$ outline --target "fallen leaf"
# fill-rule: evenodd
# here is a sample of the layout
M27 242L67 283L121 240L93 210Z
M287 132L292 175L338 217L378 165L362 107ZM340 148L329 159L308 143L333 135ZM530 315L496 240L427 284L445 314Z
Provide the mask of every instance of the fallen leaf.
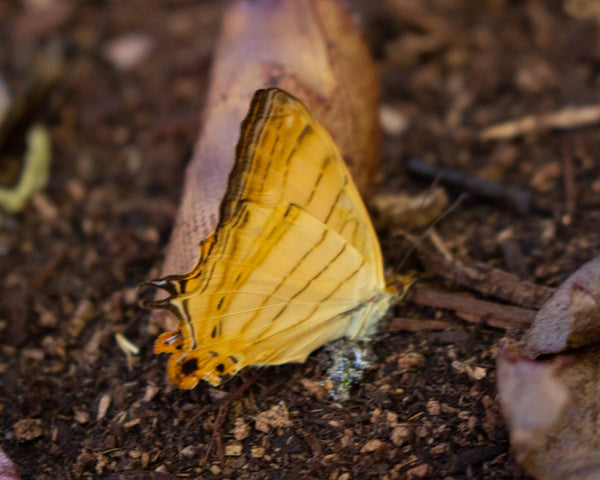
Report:
M215 52L203 115L203 127L186 171L181 204L167 249L162 275L180 274L191 270L197 263L199 242L213 231L216 225L221 201L226 188L242 121L254 92L260 88L279 87L299 98L330 133L345 160L361 194L365 194L372 190L380 152L380 130L378 116L378 83L374 64L367 45L351 13L341 2L302 0L275 2L271 0L257 0L250 2L233 2L224 13L221 31ZM162 312L152 314L152 323L162 325L167 331L177 328L177 319Z
M20 478L18 470L14 463L11 460L4 452L0 447L0 480L19 480Z
M521 350L530 357L534 357L544 354L561 352L567 349L580 347L600 341L600 256L584 265L566 280L556 291L549 301L545 303L536 316L532 325L521 340Z
M518 460L534 478L546 480L590 480L600 478L600 418L597 405L600 394L600 341L600 256L583 266L567 279L539 312L532 326L519 343L504 341L497 358L497 383L501 409L508 426L512 450ZM533 359L543 354L566 352L560 355L546 356L541 359Z
M558 359L553 362L538 362L530 360L519 353L517 349L512 350L505 341L497 357L497 382L499 394L499 403L510 432L510 441L518 460L522 462L531 448L540 446L547 442L547 435L564 416L571 398L567 388L557 377L557 372L563 363Z

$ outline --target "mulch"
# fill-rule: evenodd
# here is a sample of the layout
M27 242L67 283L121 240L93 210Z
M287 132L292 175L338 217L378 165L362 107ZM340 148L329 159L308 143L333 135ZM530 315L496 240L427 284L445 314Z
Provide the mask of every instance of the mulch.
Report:
M32 1L0 5L0 36L7 49L0 49L0 73L14 92L32 82L31 57L51 44L63 51L66 64L57 83L25 113L2 146L0 185L12 185L19 176L27 126L41 122L51 130L54 156L49 186L20 213L0 217L0 445L19 467L23 479L307 478L341 480L364 478L528 479L511 455L506 430L496 401L495 360L499 338L518 335L525 323L492 322L480 310L460 312L455 299L466 294L470 308L489 308L474 299L505 306L508 300L443 274L414 251L405 259L411 244L397 227L382 225L379 232L387 267L417 271L426 289L392 311L392 332L380 334L370 344L372 365L343 402L322 394L318 383L326 377L331 353L325 348L314 353L305 364L246 370L218 389L203 384L191 391L175 390L165 376L165 358L153 355L151 346L158 331L136 302L136 284L157 277L178 204L185 167L198 132L210 64L224 2L199 1L89 2L47 0L55 14L37 15ZM385 134L378 192L420 193L431 187L432 179L410 173L405 161L416 159L475 178L484 178L528 192L533 201L524 207L470 189L468 181L446 187L452 200L467 191L470 195L436 226L437 236L461 264L506 272L525 284L553 288L600 251L600 133L597 125L533 131L500 140L481 140L480 132L491 125L533 114L545 114L569 106L594 105L598 100L599 30L594 20L577 20L565 12L563 2L456 1L388 2L350 2L359 14L381 78L381 102L405 128ZM108 54L110 42L134 32L151 41L151 53L131 70L117 69ZM127 356L114 337L120 333L139 348L139 355ZM443 306L423 297L428 290L454 296ZM533 306L515 303L509 306L532 310Z

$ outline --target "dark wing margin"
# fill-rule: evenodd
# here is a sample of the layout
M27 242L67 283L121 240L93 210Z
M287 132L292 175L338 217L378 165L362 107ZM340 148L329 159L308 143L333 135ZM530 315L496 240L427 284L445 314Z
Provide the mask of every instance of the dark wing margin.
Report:
M255 150L266 123L274 106L279 104L297 100L279 88L257 89L252 99L248 113L241 124L240 137L236 147L234 165L229 175L228 184L225 195L220 205L220 215L219 224L223 223L234 215L246 187L246 183L253 165Z

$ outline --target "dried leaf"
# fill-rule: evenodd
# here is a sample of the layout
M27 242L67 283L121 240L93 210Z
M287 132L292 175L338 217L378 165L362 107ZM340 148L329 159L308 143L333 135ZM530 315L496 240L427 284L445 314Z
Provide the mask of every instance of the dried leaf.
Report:
M600 396L600 342L600 256L586 264L569 277L539 312L534 323L518 345L505 343L497 358L497 380L501 407L509 429L512 448L518 460L534 478L549 480L589 480L600 478L600 418L596 401ZM537 360L530 359L543 354L561 352L568 349L570 354Z
M19 480L20 478L17 467L15 465L11 460L4 452L0 447L0 480Z
M498 359L498 387L501 407L509 429L512 449L517 459L534 478L546 480L590 480L600 478L600 418L597 413L597 400L600 396L600 380L597 373L600 369L600 356L596 349L579 353L576 357L559 356L548 362L527 360L522 354L500 351Z
M517 351L513 351L505 344L499 352L497 360L497 380L500 406L510 432L511 444L519 461L523 461L526 454L531 448L543 445L547 442L547 435L563 417L570 401L570 395L565 385L558 380L556 371L562 367L561 360L548 363L532 361L521 355Z
M373 61L354 19L341 3L333 0L300 0L288 1L257 0L235 2L225 12L211 72L210 85L203 114L203 127L186 172L181 205L167 250L162 275L181 274L193 269L197 261L199 242L215 229L219 207L233 163L235 148L240 131L240 124L246 113L254 92L259 88L279 87L299 98L332 135L362 194L369 192L378 165L380 136L378 117L378 85ZM155 312L152 317L168 329L176 328L177 320Z
M437 188L415 196L399 193L390 193L380 194L374 197L372 204L378 214L380 225L393 226L409 230L421 229L428 226L441 217L448 207L448 196L443 188L437 186Z
M600 341L600 256L584 265L566 280L538 313L531 328L525 334L521 342L521 348L524 353L531 357L549 353L558 353L570 348L576 348Z

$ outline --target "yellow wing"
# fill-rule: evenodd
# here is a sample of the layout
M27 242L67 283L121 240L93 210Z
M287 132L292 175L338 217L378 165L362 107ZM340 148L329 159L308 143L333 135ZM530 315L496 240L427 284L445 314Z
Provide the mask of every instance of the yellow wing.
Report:
M179 317L180 325L178 331L161 335L155 343L155 353L171 353L167 372L179 388L193 388L201 378L217 386L225 375L234 374L245 366L303 362L313 350L334 339L368 335L397 296L386 291L380 248L367 212L333 141L323 127L313 119L302 103L281 89L257 90L242 126L235 162L221 207L218 228L200 245L200 257L196 267L188 274L169 277L149 284L168 290L170 297L161 302L151 302L150 306L169 309Z

